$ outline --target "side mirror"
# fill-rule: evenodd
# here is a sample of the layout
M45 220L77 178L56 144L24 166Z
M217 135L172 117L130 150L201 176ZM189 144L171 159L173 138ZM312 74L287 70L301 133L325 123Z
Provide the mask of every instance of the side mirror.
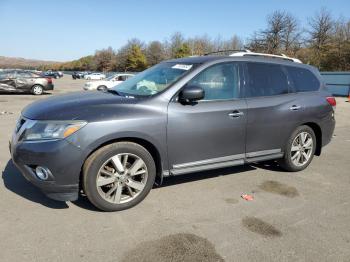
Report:
M179 101L184 102L194 102L203 99L205 95L205 91L201 87L197 86L192 86L188 85L190 86L185 86L179 95Z

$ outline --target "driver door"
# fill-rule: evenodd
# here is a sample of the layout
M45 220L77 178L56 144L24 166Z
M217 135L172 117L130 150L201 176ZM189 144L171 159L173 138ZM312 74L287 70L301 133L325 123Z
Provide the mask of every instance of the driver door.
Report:
M240 99L239 84L239 77L241 69L240 63L235 62L223 63L214 65L204 70L191 80L188 84L198 86L204 89L205 93L204 99L192 104L182 104L176 99L168 104L168 121L167 132L168 152L170 171L173 174L179 174L215 168L235 165L244 163L245 151L246 118L247 106L244 99Z

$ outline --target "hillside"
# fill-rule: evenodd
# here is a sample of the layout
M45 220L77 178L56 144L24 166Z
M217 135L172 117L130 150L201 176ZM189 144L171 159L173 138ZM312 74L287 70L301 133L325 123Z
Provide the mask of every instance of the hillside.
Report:
M59 63L60 62L50 61L45 61L41 60L29 59L14 57L10 57L0 56L0 68L17 68L32 69L36 69L40 66L44 65L55 64Z

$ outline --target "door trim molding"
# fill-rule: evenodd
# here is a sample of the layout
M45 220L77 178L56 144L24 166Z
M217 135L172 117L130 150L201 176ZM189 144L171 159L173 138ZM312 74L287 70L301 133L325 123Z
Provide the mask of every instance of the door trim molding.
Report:
M199 166L224 162L235 160L242 159L245 157L245 154L235 154L237 155L233 155L222 157L214 158L203 160L185 163L181 164L177 164L173 165L173 169L176 169L185 168Z
M281 149L272 149L268 150L257 151L246 153L246 157L248 158L262 156L274 154L281 153Z
M208 170L221 168L240 165L247 163L255 162L273 159L277 159L283 157L283 152L279 149L272 149L270 150L266 150L251 152L244 154L239 154L203 160L173 165L173 168L169 171L163 172L165 176L173 175L177 175Z

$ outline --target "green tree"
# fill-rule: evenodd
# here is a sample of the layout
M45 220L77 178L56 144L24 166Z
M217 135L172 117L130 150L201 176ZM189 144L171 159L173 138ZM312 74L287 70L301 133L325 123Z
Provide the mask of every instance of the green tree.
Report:
M191 51L189 45L186 43L182 43L178 48L174 50L174 58L179 58L186 57L191 55Z
M141 71L147 68L147 62L145 54L142 51L140 46L136 44L133 44L129 50L127 54L125 65L126 72L127 71Z

